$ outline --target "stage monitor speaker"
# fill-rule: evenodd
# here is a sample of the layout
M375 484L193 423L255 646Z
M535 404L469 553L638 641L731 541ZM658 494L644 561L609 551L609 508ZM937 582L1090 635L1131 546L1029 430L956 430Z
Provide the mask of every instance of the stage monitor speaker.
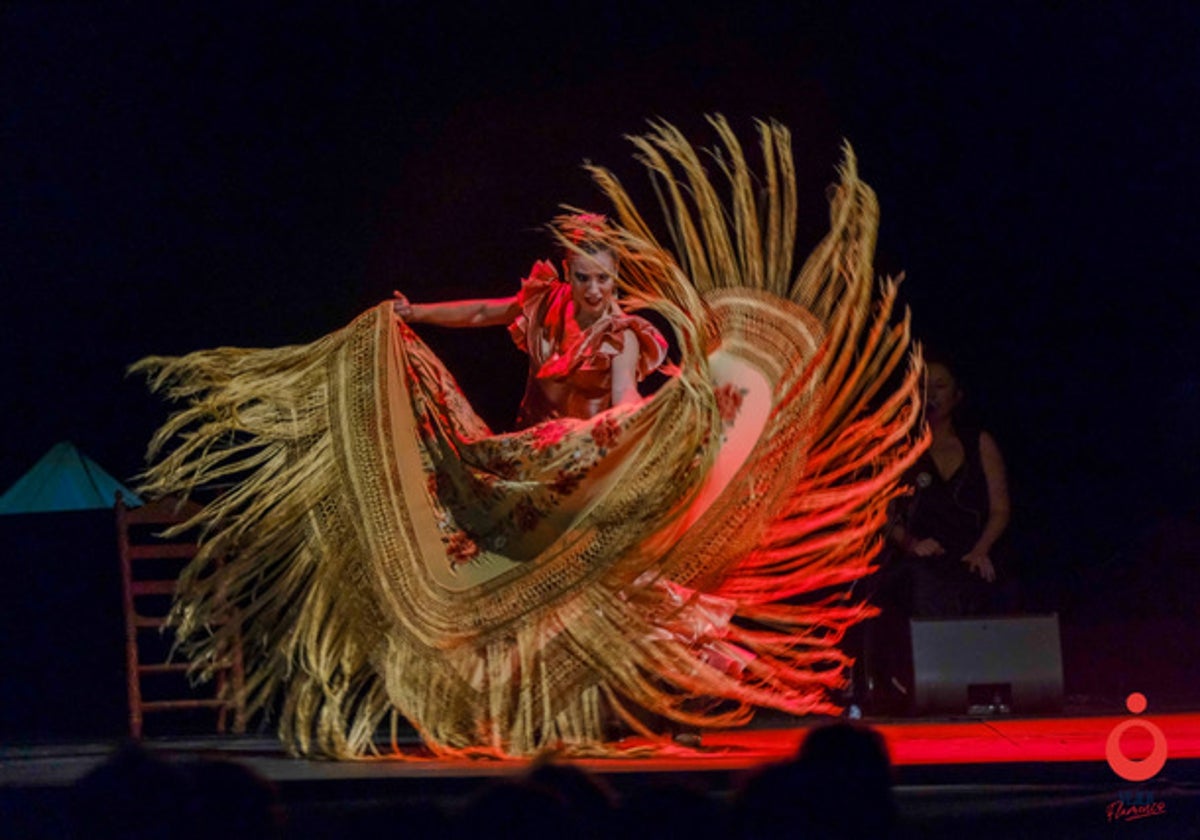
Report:
M1062 660L1058 618L1056 614L938 619L911 619L911 630L914 678L913 711L918 714L934 712L958 714L1021 713L1059 710L1062 706L1063 690Z

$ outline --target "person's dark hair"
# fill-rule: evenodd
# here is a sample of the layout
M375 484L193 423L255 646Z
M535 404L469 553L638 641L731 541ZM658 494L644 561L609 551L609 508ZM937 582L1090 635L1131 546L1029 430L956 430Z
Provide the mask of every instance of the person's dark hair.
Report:
M562 798L568 808L577 818L583 837L610 837L618 805L617 795L601 778L576 765L545 760L534 762L528 774L529 781L553 792Z
M922 345L922 357L926 370L934 365L940 365L949 372L959 390L965 393L964 380L964 374L955 358L945 352L944 348Z
M561 254L564 259L576 253L592 254L613 250L612 240L613 230L606 215L594 213L576 213L558 217L554 223L553 228L560 247Z
M810 730L793 760L764 767L743 786L737 796L737 822L741 838L759 840L788 837L878 840L895 836L898 819L891 788L891 766L883 736L869 727L839 721Z
M815 837L876 838L890 836L896 825L896 811L892 791L891 765L886 745L880 733L871 728L846 722L837 722L811 730L802 743L796 761L802 777L802 786L812 807L808 811L808 823L815 829L808 834Z
M944 347L924 345L922 349L922 356L926 374L933 365L939 365L948 371L954 382L959 398L953 413L953 425L960 435L965 434L969 436L981 428L977 401L972 398L971 374L960 358L948 352Z
M188 809L190 786L188 776L176 765L166 761L134 742L121 747L110 757L78 780L71 794L71 814L76 836L90 840L104 840L108 838L178 838L188 835Z
M186 767L192 782L190 824L197 837L219 837L235 840L269 840L283 836L284 812L275 787L270 781L245 765L227 759L204 759L191 764Z

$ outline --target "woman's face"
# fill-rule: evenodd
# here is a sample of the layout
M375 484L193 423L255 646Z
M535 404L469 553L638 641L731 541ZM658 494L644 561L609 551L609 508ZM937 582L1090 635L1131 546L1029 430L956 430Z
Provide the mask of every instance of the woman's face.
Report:
M576 317L586 323L592 322L608 311L611 306L615 293L616 261L614 255L608 251L601 251L591 254L573 254L567 258L567 275L571 286Z
M938 363L928 364L926 376L926 412L929 420L943 419L952 415L954 410L961 400L962 394L952 374L945 365Z

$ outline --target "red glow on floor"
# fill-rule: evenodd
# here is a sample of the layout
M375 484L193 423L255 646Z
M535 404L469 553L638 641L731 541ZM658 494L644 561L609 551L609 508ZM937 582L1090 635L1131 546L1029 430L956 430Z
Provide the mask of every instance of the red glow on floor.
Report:
M1144 724L1156 726L1166 742L1166 760L1200 760L1200 712L1187 713L1038 718L982 718L950 721L920 720L887 723L866 721L884 736L894 766L1070 762L1105 763L1107 739L1119 725L1132 721L1139 723L1128 736L1116 735L1126 761L1138 762L1150 754L1154 742ZM811 724L796 727L705 731L698 749L631 738L614 744L613 756L571 759L578 764L605 773L741 770L794 757ZM452 773L474 775L520 772L529 765L529 759L492 760L486 761L405 754L383 760L398 774Z
M1130 719L1158 727L1166 741L1169 758L1200 759L1200 712L1167 715L1039 718L997 718L947 722L919 721L875 725L886 738L894 765L999 763L1010 762L1105 762L1106 740L1117 725ZM804 729L778 731L736 731L704 734L704 746L738 748L761 753L774 752L781 757L792 754L803 738ZM1149 754L1154 742L1146 726L1137 726L1118 738L1122 749L1128 759L1138 760Z

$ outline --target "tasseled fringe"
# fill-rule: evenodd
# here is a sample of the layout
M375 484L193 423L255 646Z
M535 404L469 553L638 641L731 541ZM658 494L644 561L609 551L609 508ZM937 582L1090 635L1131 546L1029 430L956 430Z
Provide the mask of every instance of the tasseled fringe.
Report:
M766 637L747 628L736 640L756 654L775 682L811 687L800 707L828 707L825 690L839 685L850 659L837 647L847 629L873 612L848 592L850 584L873 572L890 501L897 494L901 477L926 445L925 437L912 438L919 419L920 359L909 355L909 315L892 324L899 283L887 279L877 288L872 263L880 210L873 192L859 180L854 152L847 144L831 204L831 229L794 277L790 276L796 228L794 169L787 129L775 123L758 123L766 189L759 196L739 143L725 119L710 118L723 146L710 152L730 196L724 201L699 155L675 127L655 122L645 136L631 138L654 183L682 269L702 295L733 287L760 289L800 305L822 325L818 348L798 358L776 383L776 410L742 473L725 492L743 501L734 527L754 530L755 547L727 565L719 576L679 577L683 582L701 580L717 594L738 601L737 627L773 626L780 632ZM593 168L593 174L616 208L621 224L652 243L651 232L616 178L605 170ZM711 542L729 539L701 526L685 538L676 553L702 553ZM751 514L760 485L753 473L779 472L791 479L780 494L761 494L757 510ZM795 710L793 694L771 690L755 699L763 705ZM839 587L844 594L824 603L800 606L794 600ZM896 383L897 371L908 358L908 372Z
M201 554L183 577L173 620L199 675L245 641L248 712L270 710L281 696L279 735L298 752L346 758L375 754L377 730L402 714L440 755L612 754L605 737L615 719L650 737L647 713L698 726L743 725L759 706L796 713L831 712L851 659L840 647L845 631L873 611L845 590L872 571L888 504L925 440L912 437L919 416L919 358L908 355L909 318L893 323L897 284L876 285L871 262L879 214L874 195L859 179L849 146L831 204L831 231L793 277L797 203L789 133L775 122L757 124L765 168L761 195L733 130L717 116L711 120L723 145L711 155L730 196L723 199L698 154L675 127L660 121L632 140L662 202L676 257L663 250L615 175L592 167L622 226L611 234L629 304L655 307L672 323L682 350L681 373L652 404L670 412L653 418L647 437L663 445L654 463L639 464L639 489L618 488L582 521L609 554L588 556L600 565L585 583L474 636L464 628L486 614L409 615L379 589L389 574L409 575L404 585L431 586L418 572L382 568L386 559L363 556L393 537L369 531L397 519L370 519L360 499L372 497L375 513L405 500L386 464L364 477L362 465L397 455L389 445L388 368L395 325L386 304L314 344L270 350L223 349L142 361L133 369L149 375L152 387L185 405L155 436L142 488L151 494L184 493L217 480L239 481L187 523L203 535ZM647 486L678 495L664 516L664 529L688 500L679 490L710 464L720 429L706 358L718 340L736 343L761 363L773 389L774 406L754 450L711 508L666 551L631 543L620 531L625 517L642 529ZM661 591L640 578L649 568L665 579L737 604L722 641L746 653L740 673L708 664L694 641L672 635ZM491 581L471 594L494 605L507 590ZM222 622L230 602L240 609L238 627ZM696 437L671 440L672 421ZM216 574L207 564L228 557Z

